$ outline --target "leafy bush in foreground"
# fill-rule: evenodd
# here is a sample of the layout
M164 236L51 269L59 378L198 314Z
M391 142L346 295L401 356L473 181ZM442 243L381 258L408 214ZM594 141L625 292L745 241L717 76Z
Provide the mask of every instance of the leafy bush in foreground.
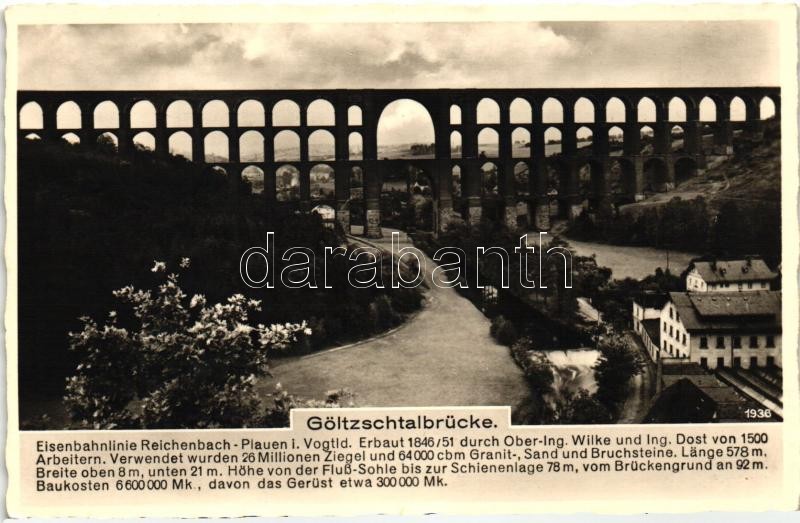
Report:
M253 387L257 379L266 375L269 351L287 349L302 336L311 334L305 323L295 324L249 325L248 314L261 308L261 303L238 294L211 306L202 295L187 296L178 285L179 274L169 273L155 290L139 290L130 285L114 292L114 296L132 310L132 318L120 318L116 311L111 311L102 327L88 317L82 318L83 330L69 334L70 349L78 353L80 361L76 374L68 379L66 401L73 420L95 428L171 428L242 427L257 424L273 415L265 414ZM157 261L152 272L162 275L166 273L166 264ZM187 268L190 260L184 259L180 266Z

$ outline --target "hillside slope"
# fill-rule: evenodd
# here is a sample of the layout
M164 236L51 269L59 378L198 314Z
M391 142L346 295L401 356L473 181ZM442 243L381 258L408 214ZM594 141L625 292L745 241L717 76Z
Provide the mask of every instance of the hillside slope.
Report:
M637 214L641 209L656 205L662 205L676 198L689 201L701 195L706 201L709 213L714 214L718 213L723 203L728 201L769 203L779 206L781 185L781 154L779 129L777 123L771 122L767 125L762 141L744 136L734 136L734 154L730 156L707 156L707 169L698 171L698 176L677 185L674 191L653 194L643 201L620 207L620 212Z
M763 138L757 140L740 133L733 138L734 153L730 156L707 156L707 167L669 192L652 194L643 201L619 207L618 212L608 211L595 214L584 214L568 226L567 237L577 240L604 242L617 245L637 245L718 255L760 254L775 264L779 263L781 248L781 219L780 206L781 184L780 131L777 122L767 122Z

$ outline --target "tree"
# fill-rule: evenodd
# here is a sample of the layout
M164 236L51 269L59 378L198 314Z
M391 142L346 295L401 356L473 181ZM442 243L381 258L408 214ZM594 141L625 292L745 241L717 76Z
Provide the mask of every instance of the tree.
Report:
M548 395L552 393L555 376L555 370L552 363L544 353L534 351L534 343L531 337L521 337L511 347L511 355L522 369L525 377L533 391L542 396Z
M612 415L607 407L585 389L580 389L577 394L567 398L559 407L558 412L558 421L563 424L600 424L612 422Z
M616 412L620 403L624 401L627 397L630 380L641 372L644 364L638 352L631 348L621 336L612 336L601 340L598 346L600 356L594 368L598 389L596 395L597 399L611 411Z
M105 133L98 137L97 142L97 150L105 154L112 155L116 154L118 149L117 145L113 138L108 134Z
M553 391L553 386L555 379L554 367L552 363L543 353L529 353L527 365L524 368L525 377L532 389L536 390L541 396L550 395Z
M611 268L598 266L596 259L596 255L592 254L590 257L580 256L573 256L573 284L575 291L578 295L592 297L596 295L598 291L606 286L611 278L612 272Z
M178 284L179 276L175 273L166 274L166 264L157 261L151 270L162 280L155 290L138 290L128 286L114 292L114 296L132 309L124 322L115 311L111 311L102 327L88 317L81 318L83 330L69 334L70 349L79 354L80 362L74 375L68 379L66 402L73 420L94 428L190 428L251 426L266 418L254 389L257 378L266 375L269 351L287 349L302 336L311 334L305 323L297 324L249 325L248 314L260 310L260 302L237 294L220 303L208 305L203 295L194 295L190 300ZM190 261L184 257L180 268L187 269Z
M502 345L512 346L517 340L519 336L516 327L513 322L506 319L502 314L492 319L490 330L490 335Z

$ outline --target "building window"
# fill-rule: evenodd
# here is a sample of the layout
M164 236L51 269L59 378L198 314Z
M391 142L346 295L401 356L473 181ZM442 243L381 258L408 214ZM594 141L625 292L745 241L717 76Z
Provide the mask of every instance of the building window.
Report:
M774 336L770 336L772 335L766 337L766 347L769 348L774 348L775 346L775 341Z
M758 348L758 337L756 336L750 336L749 339L749 347L752 348Z
M687 340L686 333L683 333L682 336L682 341L683 345L685 345L687 344Z
M748 289L753 289L753 284L752 282L748 282Z
M661 325L663 326L663 331L666 332L667 330L667 325L665 322Z
M669 333L670 337L674 337L673 332L673 328L671 324L669 327Z
M669 309L669 315L670 319L673 319L673 311L671 307Z
M705 336L701 337L700 338L699 345L700 349L707 349L708 347L708 338Z
M720 349L725 348L725 344L724 337L720 336L719 335L716 339L716 348Z
M741 337L739 336L733 336L732 339L732 345L734 349L740 349L741 347Z
M700 365L705 368L707 367L708 362L707 358L703 357L704 358L700 358Z
M680 316L678 311L675 311L676 321L680 321Z

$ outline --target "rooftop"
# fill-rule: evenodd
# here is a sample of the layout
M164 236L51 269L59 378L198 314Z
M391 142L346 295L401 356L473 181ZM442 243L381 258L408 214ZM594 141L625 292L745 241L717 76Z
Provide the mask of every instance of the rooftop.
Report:
M662 373L665 378L669 375L674 375L680 377L684 377L687 375L710 376L706 370L697 363L686 360L667 359L662 361Z
M736 293L689 293L689 299L700 316L774 316L780 313L781 305L780 292L764 291Z
M776 333L781 331L781 291L758 291L737 293L714 292L704 293L673 292L668 295L674 305L685 328L691 332L772 332Z
M652 343L659 347L661 346L660 333L660 318L654 318L652 319L647 319L640 321Z
M739 394L734 388L723 383L714 376L705 373L701 375L696 374L664 376L665 388L656 398L646 418L644 423L668 423L746 421L745 410L759 406L750 399Z
M666 293L644 292L634 297L634 302L646 309L662 309L668 300L668 297Z
M690 272L694 267L706 283L731 283L761 281L775 279L778 275L770 269L762 259L757 257L750 257L750 258L738 260L696 260L691 263L689 267Z

